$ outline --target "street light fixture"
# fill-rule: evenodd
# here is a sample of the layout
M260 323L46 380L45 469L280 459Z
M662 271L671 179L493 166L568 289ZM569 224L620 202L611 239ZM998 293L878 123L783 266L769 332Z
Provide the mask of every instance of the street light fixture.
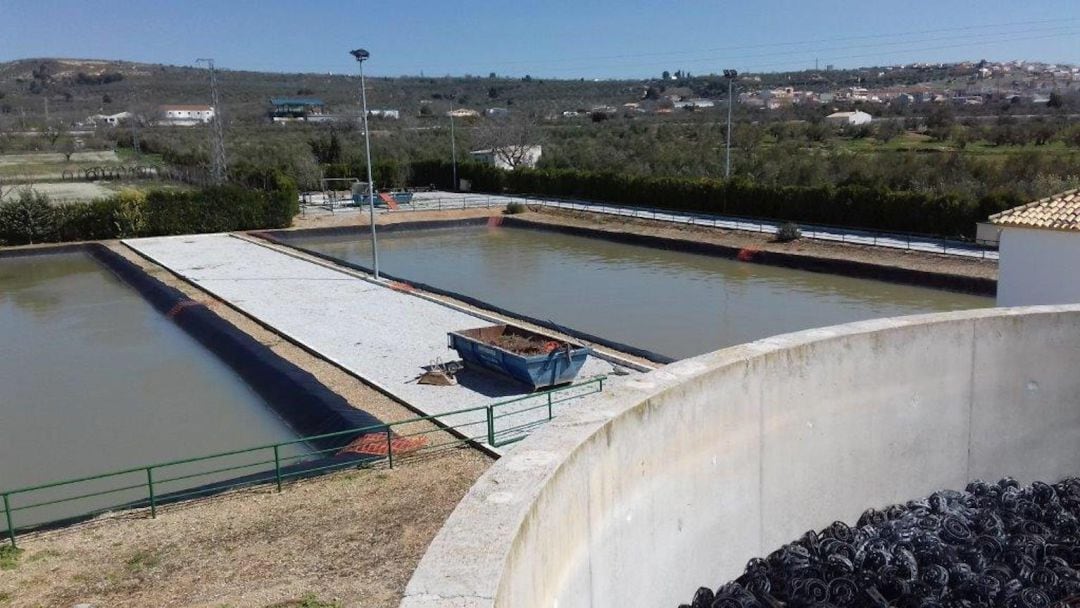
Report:
M366 90L363 72L363 62L370 57L370 53L364 49L356 49L349 52L359 64L360 84L362 104L362 123L365 139L368 191L369 217L374 278L379 279L379 268L374 208L374 191L368 122L368 111L366 101Z
M731 172L731 146L732 124L733 84L738 75L737 71L733 69L725 69L723 72L724 78L728 80L729 87L728 96L728 103L726 155L726 161L725 178L730 180Z

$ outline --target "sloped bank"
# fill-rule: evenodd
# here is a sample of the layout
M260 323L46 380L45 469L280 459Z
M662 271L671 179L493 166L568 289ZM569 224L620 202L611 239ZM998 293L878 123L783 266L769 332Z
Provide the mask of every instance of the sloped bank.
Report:
M408 586L402 608L484 607L673 606L688 598L702 582L735 578L751 556L766 554L808 529L819 529L837 520L854 521L864 509L906 501L979 478L1059 479L1080 473L1080 305L968 311L873 320L778 336L684 360L643 376L560 418L521 443L478 481L434 540Z

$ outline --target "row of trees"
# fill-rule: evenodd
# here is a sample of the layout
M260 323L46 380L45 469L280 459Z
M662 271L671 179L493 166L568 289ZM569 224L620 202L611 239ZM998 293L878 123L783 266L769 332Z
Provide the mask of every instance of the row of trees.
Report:
M645 176L569 170L519 169L515 171L503 171L484 165L469 163L459 168L459 174L470 180L475 190L572 198L683 211L736 215L883 230L935 234L950 237L972 236L977 222L992 214L1018 204L1021 200L1004 192L977 197L968 195L923 193L851 184L810 186L768 185L741 178L729 180ZM446 187L447 166L442 161L412 164L413 181L420 184L433 183Z

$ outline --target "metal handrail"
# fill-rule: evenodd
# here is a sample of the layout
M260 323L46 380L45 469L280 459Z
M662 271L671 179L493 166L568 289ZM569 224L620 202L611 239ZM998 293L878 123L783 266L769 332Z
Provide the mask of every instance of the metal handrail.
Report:
M368 464L384 460L392 469L395 457L393 447L394 429L423 422L434 423L437 428L400 434L396 437L412 437L440 430L452 431L462 438L422 448L416 452L431 451L451 445L466 443L486 443L494 449L523 439L530 429L553 418L552 405L604 390L605 376L597 376L581 382L488 405L471 407L438 414L423 416L229 451L175 460L9 490L0 492L0 507L3 511L7 537L13 547L19 531L14 524L14 513L145 488L147 492L144 499L128 500L109 506L48 521L36 522L31 528L95 515L119 508L149 507L151 518L164 497L157 492L166 484L273 464L273 468L262 469L243 478L211 483L210 487L180 489L164 496L170 502L207 493L264 483L274 483L281 492L283 479L302 475L306 476L356 465L354 459L320 465L342 448L329 448L290 455L280 454L283 447L348 436L359 436L376 433L386 433L386 456L372 456L360 464ZM12 497L57 488L136 474L145 475L145 481L17 506L12 505ZM154 472L168 468L254 453L264 450L272 451L272 458L155 479ZM494 425L498 419L543 408L548 410L547 417L497 431ZM483 411L485 418L454 424L444 424L445 418ZM524 401L545 398L547 403L502 414L500 410ZM293 461L297 464L306 460L315 465L298 471L283 471L285 464ZM572 390L586 388L594 385L596 390L556 399L552 396ZM476 435L462 431L465 427L485 425L485 432Z

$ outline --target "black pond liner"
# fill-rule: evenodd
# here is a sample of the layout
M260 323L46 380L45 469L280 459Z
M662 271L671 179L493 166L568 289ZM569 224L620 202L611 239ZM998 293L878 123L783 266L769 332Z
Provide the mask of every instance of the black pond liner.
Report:
M669 356L612 340L558 324L548 320L523 315L518 312L500 307L468 295L397 276L380 271L380 276L389 280L405 283L421 290L457 300L482 310L517 319L589 342L601 345L616 351L628 354L661 364L668 364L678 360ZM367 273L373 273L370 267L344 260L300 245L291 239L298 237L354 236L367 234L361 226L295 230L258 231L249 234L330 262ZM484 217L461 220L446 220L407 222L378 227L379 233L385 233L488 225L491 218ZM503 225L507 225L510 218L500 218Z
M336 452L364 433L346 433L350 430L384 426L383 422L367 412L354 408L342 397L331 391L311 374L281 357L204 306L190 299L180 291L161 282L144 272L140 267L99 243L82 244L0 251L0 258L21 257L83 252L88 255L134 289L158 311L170 318L183 330L216 356L243 379L299 437L343 433L337 436L306 441L317 451L328 453ZM380 458L346 453L281 467L283 477L296 478L326 470L362 464ZM159 504L189 497L208 495L236 487L275 480L274 471L268 471L204 485L192 489L164 494L155 498ZM89 515L51 522L36 528L61 526L89 517ZM139 501L120 508L147 506L149 502Z
M1053 485L1036 481L1026 488L1008 477L994 484L974 480L963 492L940 491L924 499L864 512L854 527L838 521L819 532L811 531L765 558L751 559L740 577L715 590L703 586L683 608L890 608L971 608L987 606L1006 608L1045 608L1067 599L1080 600L1080 478L1070 478Z

